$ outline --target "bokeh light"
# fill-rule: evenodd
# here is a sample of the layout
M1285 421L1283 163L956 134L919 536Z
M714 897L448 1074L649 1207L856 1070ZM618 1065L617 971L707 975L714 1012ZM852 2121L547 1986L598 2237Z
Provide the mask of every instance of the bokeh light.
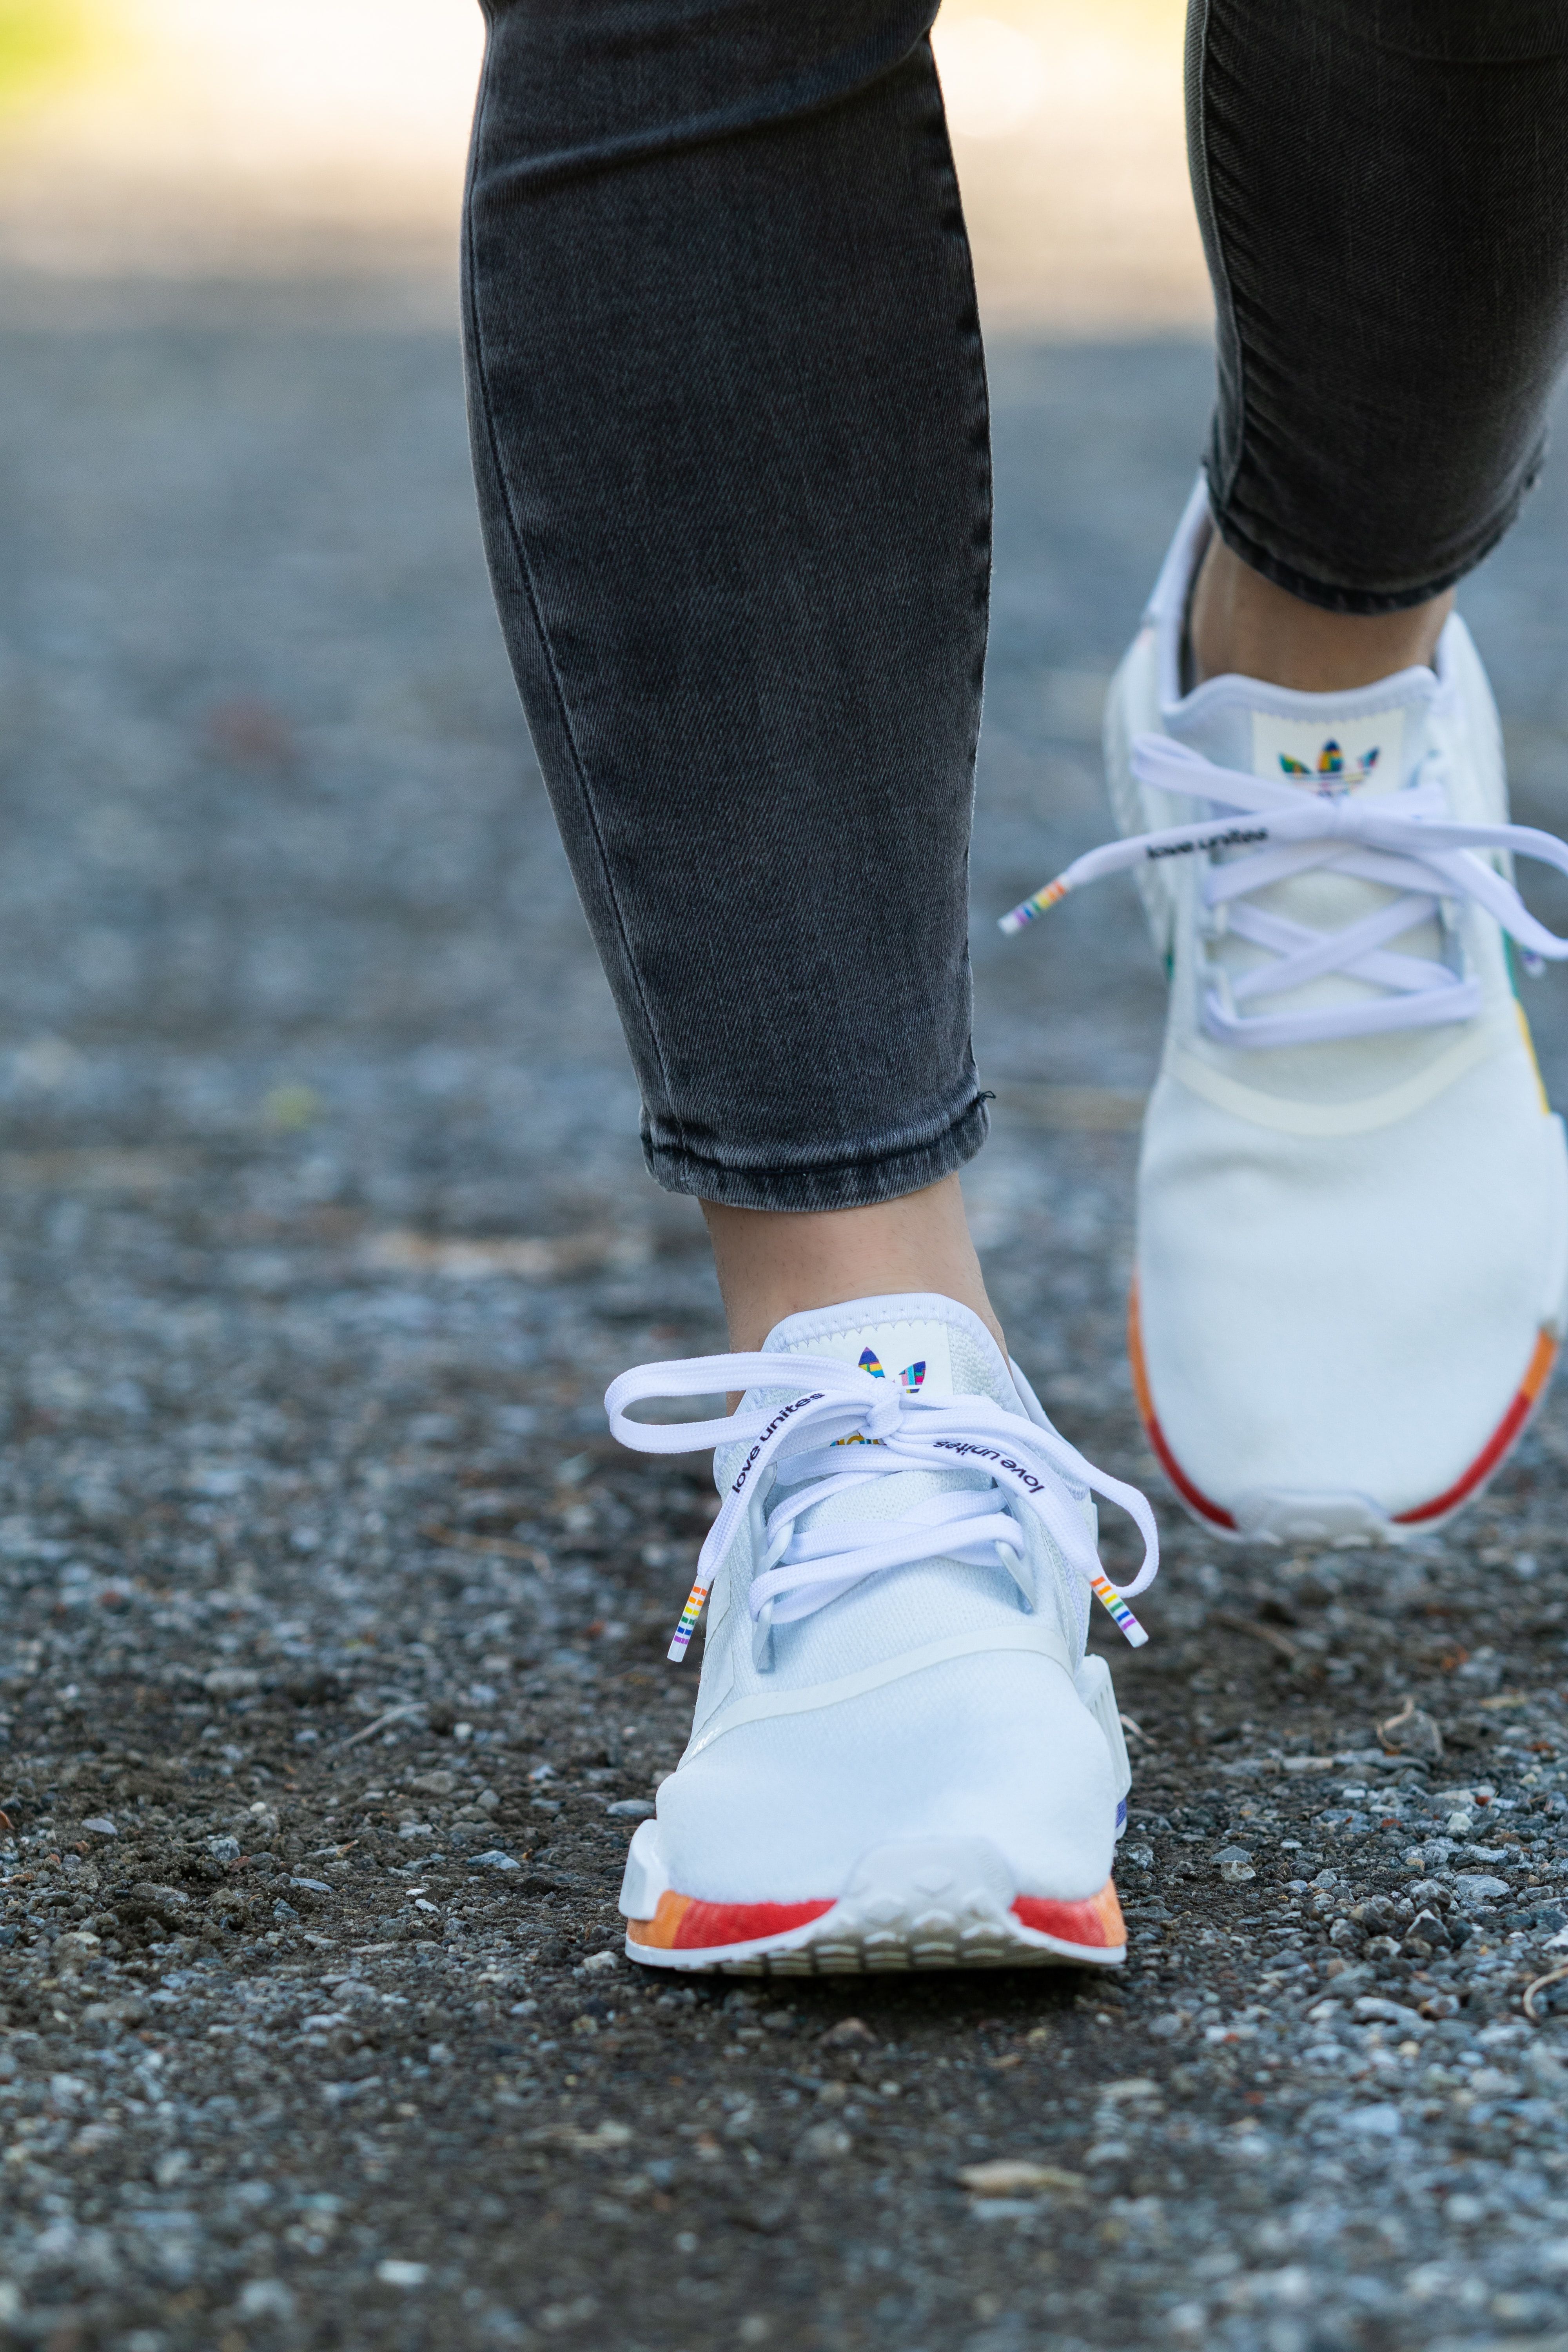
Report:
M0 0L0 268L80 276L362 276L452 280L467 129L483 42L480 13L469 0ZM1188 327L1205 320L1208 298L1184 175L1181 82L1183 0L947 0L934 35L986 315L993 326L1077 333Z

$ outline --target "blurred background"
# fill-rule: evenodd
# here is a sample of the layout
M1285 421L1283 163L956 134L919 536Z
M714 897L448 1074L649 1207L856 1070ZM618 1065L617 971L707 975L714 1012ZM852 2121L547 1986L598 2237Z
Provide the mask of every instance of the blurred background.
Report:
M436 287L450 278L465 141L480 48L480 15L471 0L0 0L0 265L68 277L342 274ZM1182 140L1182 0L947 0L936 40L988 316L997 325L1102 331L1200 324L1208 298L1187 197Z

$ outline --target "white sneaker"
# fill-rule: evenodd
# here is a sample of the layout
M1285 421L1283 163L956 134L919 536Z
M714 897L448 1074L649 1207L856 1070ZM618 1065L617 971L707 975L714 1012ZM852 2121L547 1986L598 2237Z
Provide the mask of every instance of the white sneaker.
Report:
M1172 981L1165 1054L1145 1120L1130 1342L1136 1391L1151 1444L1189 1509L1219 1532L1268 1541L1395 1542L1438 1526L1478 1492L1507 1455L1545 1386L1563 1329L1568 1276L1568 1164L1511 982L1506 931L1531 958L1568 954L1526 911L1510 885L1510 850L1568 868L1568 849L1549 835L1509 824L1500 724L1484 671L1463 622L1447 621L1433 670L1414 667L1353 694L1309 695L1229 675L1182 694L1184 610L1212 525L1200 482L1110 698L1105 731L1110 789L1125 840L1087 856L1004 922L1015 929L1085 879L1131 867Z
M1091 1585L1136 1642L1142 1633L1098 1566L1092 1488L1131 1512L1146 1544L1140 1591L1158 1565L1153 1519L1143 1496L1093 1470L1057 1432L973 1313L942 1296L875 1297L785 1319L758 1353L647 1366L617 1379L605 1400L617 1437L645 1452L686 1452L714 1444L721 1507L670 1654L679 1657L707 1597L710 1619L692 1738L631 1846L621 1900L629 1958L666 1969L797 1973L1016 1963L1120 1963L1125 1937L1110 1872L1131 1776L1108 1668L1084 1651ZM671 1426L631 1422L625 1408L642 1399L710 1395L746 1391L734 1418Z

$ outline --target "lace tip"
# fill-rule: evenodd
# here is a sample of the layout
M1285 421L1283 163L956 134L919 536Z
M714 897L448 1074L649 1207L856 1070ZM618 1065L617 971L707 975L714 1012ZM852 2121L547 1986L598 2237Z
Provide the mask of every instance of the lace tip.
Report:
M1106 1609L1131 1646L1136 1649L1146 1645L1149 1636L1124 1600L1103 1574L1100 1573L1093 1578L1091 1589Z
M1518 951L1520 965L1525 976L1531 979L1538 979L1543 976L1547 969L1546 960L1531 950L1520 948Z
M667 1662L678 1664L683 1661L707 1598L709 1589L698 1582L693 1587L684 1606L681 1616L667 1654Z
M1068 895L1068 886L1064 879L1059 878L1050 883L1000 919L998 927L1005 936L1012 936L1020 931Z

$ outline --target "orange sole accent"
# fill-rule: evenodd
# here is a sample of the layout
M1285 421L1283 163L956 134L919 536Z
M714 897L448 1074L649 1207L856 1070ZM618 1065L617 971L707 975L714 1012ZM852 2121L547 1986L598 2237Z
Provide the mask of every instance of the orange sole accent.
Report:
M1041 1898L1019 1897L1011 1907L1023 1927L1087 1948L1108 1948L1126 1944L1126 1929L1113 1882L1110 1882L1093 1899L1074 1903L1058 1902Z
M786 1905L721 1905L703 1903L670 1891L661 1896L652 1919L628 1922L627 1932L633 1941L656 1948L671 1949L703 1948L763 1939L805 1925L834 1907L832 1901Z
M836 1907L831 1900L791 1905L726 1905L704 1903L668 1890L660 1899L652 1919L627 1922L627 1935L634 1943L654 1949L709 1949L764 1941L812 1922ZM1127 1937L1114 1883L1109 1881L1098 1895L1084 1901L1064 1902L1020 1896L1011 1907L1022 1927L1086 1949L1101 1950L1123 1946Z
M1520 1388L1493 1434L1460 1478L1432 1501L1392 1516L1394 1525L1420 1525L1454 1512L1495 1471L1516 1441L1546 1387L1555 1361L1558 1343L1543 1329L1538 1333L1531 1357ZM1213 1524L1235 1531L1237 1526L1234 1517L1202 1493L1183 1472L1166 1440L1154 1410L1142 1348L1137 1281L1135 1276L1129 1296L1128 1351L1136 1402L1148 1442L1173 1486L1194 1511Z
M1168 1478L1180 1495L1197 1514L1217 1526L1235 1532L1237 1525L1233 1516L1201 1492L1184 1473L1166 1441L1153 1406L1142 1348L1138 1286L1135 1276L1130 1290L1127 1344L1136 1403L1148 1441Z
M1554 1363L1558 1343L1543 1329L1538 1335L1531 1359L1519 1391L1494 1434L1460 1479L1432 1502L1394 1516L1396 1524L1418 1524L1443 1516L1458 1507L1497 1468L1521 1433L1545 1388Z

